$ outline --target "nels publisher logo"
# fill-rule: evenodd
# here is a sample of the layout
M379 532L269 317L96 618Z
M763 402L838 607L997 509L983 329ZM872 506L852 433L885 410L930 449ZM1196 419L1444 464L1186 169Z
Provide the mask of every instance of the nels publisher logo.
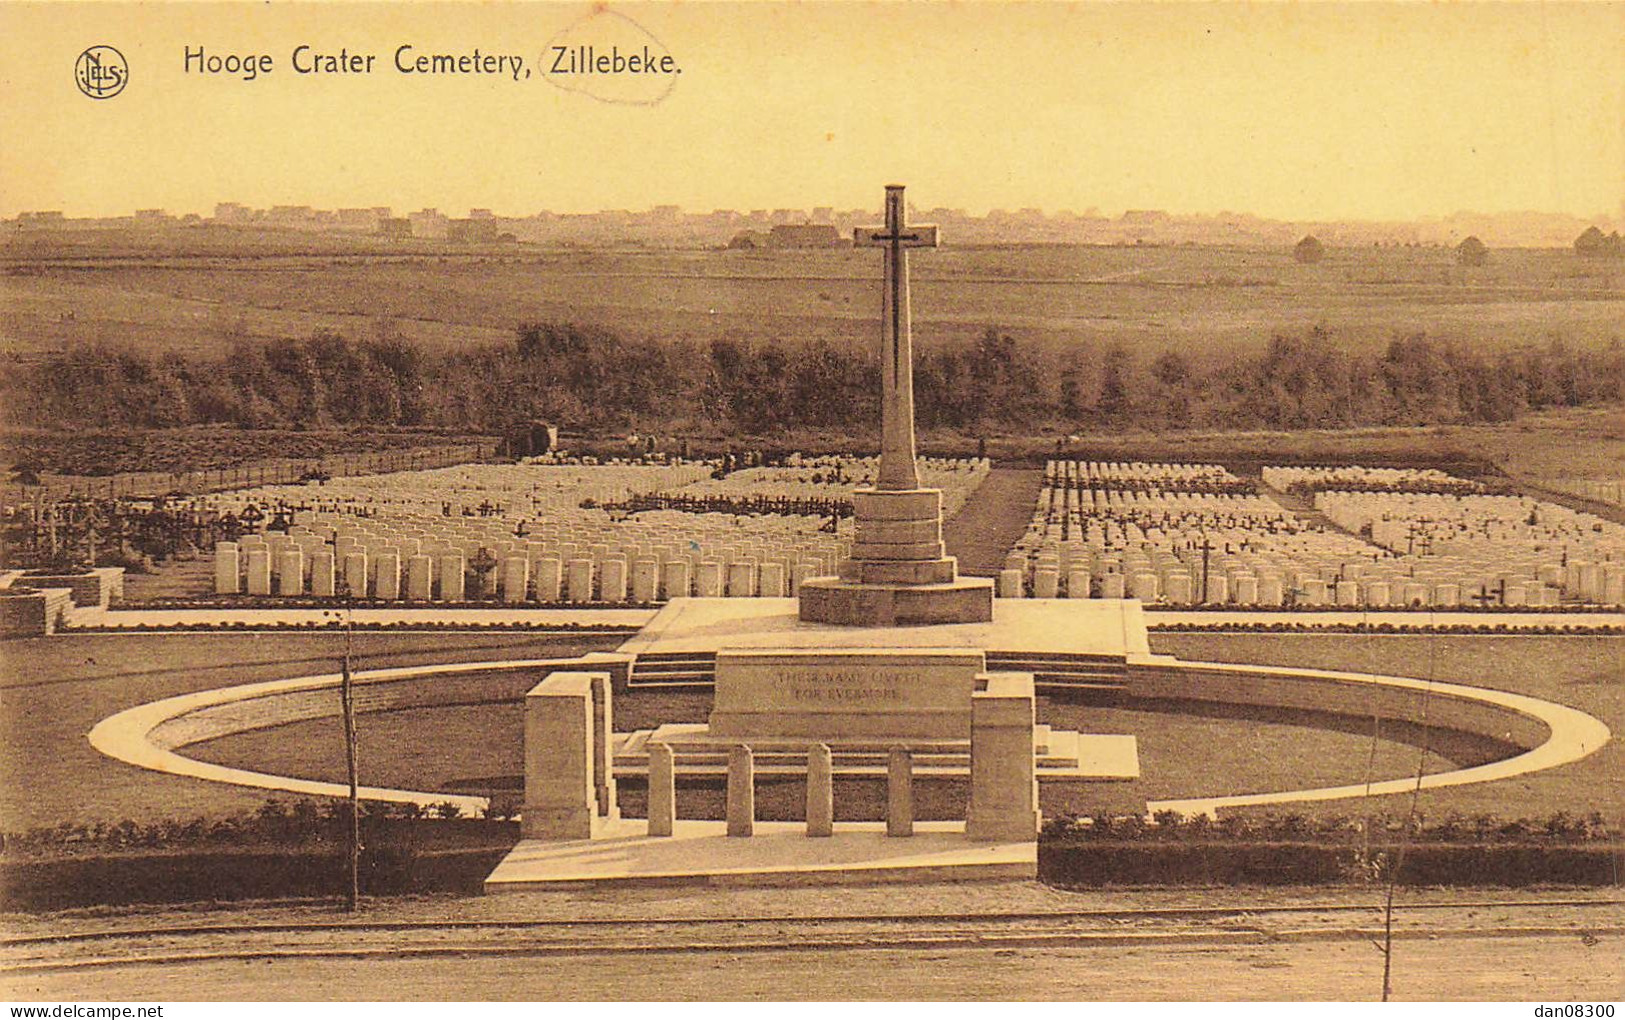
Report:
M75 66L75 81L81 92L92 99L107 99L117 95L124 89L129 77L127 64L122 54L112 46L98 45L87 49L78 56Z

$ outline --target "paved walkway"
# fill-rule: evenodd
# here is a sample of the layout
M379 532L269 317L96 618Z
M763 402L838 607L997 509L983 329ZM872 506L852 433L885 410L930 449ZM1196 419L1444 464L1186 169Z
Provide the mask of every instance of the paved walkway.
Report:
M945 523L944 534L947 553L958 558L960 572L972 576L994 577L998 574L1008 553L1026 531L1043 481L1043 471L1038 469L994 468L953 518Z

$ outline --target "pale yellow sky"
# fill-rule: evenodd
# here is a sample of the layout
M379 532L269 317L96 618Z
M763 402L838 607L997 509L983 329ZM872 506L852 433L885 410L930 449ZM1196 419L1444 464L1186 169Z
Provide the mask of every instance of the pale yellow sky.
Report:
M1395 218L1520 209L1620 215L1625 180L1625 4L1202 5L740 4L620 4L594 19L588 5L0 4L0 215L50 207L73 215L122 214L139 207L208 212L216 201L462 210L481 205L509 215L677 204L689 210L877 206L881 183L904 181L920 206L1241 211L1279 218ZM662 102L627 106L552 87L537 64L561 32L570 44L635 44L651 40L681 66ZM522 55L533 76L400 74L392 61L402 43L422 53ZM115 45L127 58L131 82L120 96L92 101L75 88L74 58L93 44ZM293 47L375 54L372 75L297 75L289 64ZM270 54L276 69L253 80L185 71L187 46L218 54ZM652 99L655 83L602 76L585 87Z

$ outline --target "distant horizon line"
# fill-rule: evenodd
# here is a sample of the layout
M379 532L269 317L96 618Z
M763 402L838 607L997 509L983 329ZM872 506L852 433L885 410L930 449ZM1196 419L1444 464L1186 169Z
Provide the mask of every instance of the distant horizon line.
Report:
M450 218L466 218L476 210L497 219L524 220L545 216L646 216L655 214L700 217L728 214L748 219L760 213L770 217L783 213L806 217L821 210L830 210L830 219L880 215L880 209L843 208L825 205L695 209L675 203L656 203L643 208L605 207L594 209L541 209L525 213L497 212L493 207L473 205L460 214L447 211L450 207L433 205L416 207L382 204L321 206L308 203L280 202L259 205L224 198L203 209L174 209L159 206L135 208L122 212L90 212L48 206L0 211L0 219L11 221L30 215L53 214L71 220L128 218L148 211L178 218L195 215L203 219L213 219L218 206L235 206L250 212L264 212L279 209L307 209L315 213L385 209L395 218L431 211ZM1566 219L1598 224L1625 223L1625 198L1618 210L1582 214L1569 211L1532 209L1504 209L1492 211L1465 209L1406 217L1334 216L1281 216L1234 210L1190 211L1143 205L1108 211L1093 207L1083 209L1028 206L994 206L980 211L967 207L910 205L910 212L925 215L948 213L970 219L986 219L996 214L1017 218L1037 216L1058 221L1097 219L1115 222L1135 213L1176 219L1235 220L1291 225L1308 224L1411 225L1441 223L1459 219L1494 219L1513 218Z

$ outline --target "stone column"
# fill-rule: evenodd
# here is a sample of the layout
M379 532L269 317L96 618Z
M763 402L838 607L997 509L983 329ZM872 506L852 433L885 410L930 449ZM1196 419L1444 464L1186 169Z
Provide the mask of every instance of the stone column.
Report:
M501 577L503 601L509 603L523 602L528 598L529 572L529 560L522 556L511 556L502 561Z
M699 564L696 576L695 592L698 597L721 597L723 593L723 564L718 561L704 561Z
M324 597L332 597L336 592L335 573L335 555L330 549L322 548L312 554L310 562L310 592L314 595Z
M304 586L303 569L303 552L295 547L282 550L277 557L277 594L284 596L302 595Z
M818 743L809 747L806 796L806 814L807 836L812 837L828 837L833 835L833 782L831 750L827 744Z
M1002 598L1020 598L1023 594L1023 578L1022 571L1008 568L1000 571L997 583L997 597Z
M726 797L727 835L731 837L748 837L754 834L754 764L752 751L748 745L739 744L731 747L729 752Z
M662 595L667 600L690 596L690 564L682 560L671 560L664 563L662 570Z
M415 601L429 601L432 596L432 558L424 555L415 555L408 558L406 574L406 598Z
M396 599L400 597L400 576L399 561L396 554L388 552L378 554L374 561L375 587L375 596L380 599Z
M888 758L887 789L887 836L892 837L912 836L914 832L914 811L912 791L912 753L904 747L893 747Z
M600 600L609 603L622 603L626 601L627 573L627 565L625 560L616 556L610 556L600 562Z
M439 598L444 601L463 601L465 597L465 564L462 554L452 553L439 556L437 573L440 581L440 591Z
M592 686L594 674L559 671L551 674L527 694L525 701L525 797L522 816L522 836L527 839L558 840L591 839L599 810L594 787L594 719Z
M1067 588L1067 598L1086 599L1090 597L1091 574L1086 570L1073 569L1068 573Z
M366 598L369 593L368 581L369 567L367 554L363 551L352 551L345 555L343 563L343 576L350 595L357 598Z
M659 588L659 564L658 560L641 558L633 561L631 576L631 598L633 602L642 604L656 601Z
M574 558L567 563L568 600L573 603L583 603L590 602L593 596L592 587L593 573L592 560L584 558Z
M562 561L556 557L548 556L533 560L532 571L537 600L544 603L554 603L559 602L562 578Z
M1059 583L1059 568L1045 565L1035 571L1034 584L1034 598L1052 599L1058 597Z
M217 542L215 549L214 569L216 594L237 594L241 590L239 558L239 546L232 542Z
M726 595L730 597L754 597L756 593L756 565L747 561L738 561L730 564L727 570L727 578Z
M785 568L783 564L777 563L764 563L759 567L758 580L758 592L761 597L785 597Z
M648 836L664 837L673 835L676 814L675 759L671 746L663 743L650 743L649 749L648 793L647 798Z
M1039 817L1034 739L1036 708L1033 680L1031 673L986 673L978 677L979 690L972 695L970 795L966 827L966 835L973 840L1000 842L1028 842L1036 839L1039 829Z

